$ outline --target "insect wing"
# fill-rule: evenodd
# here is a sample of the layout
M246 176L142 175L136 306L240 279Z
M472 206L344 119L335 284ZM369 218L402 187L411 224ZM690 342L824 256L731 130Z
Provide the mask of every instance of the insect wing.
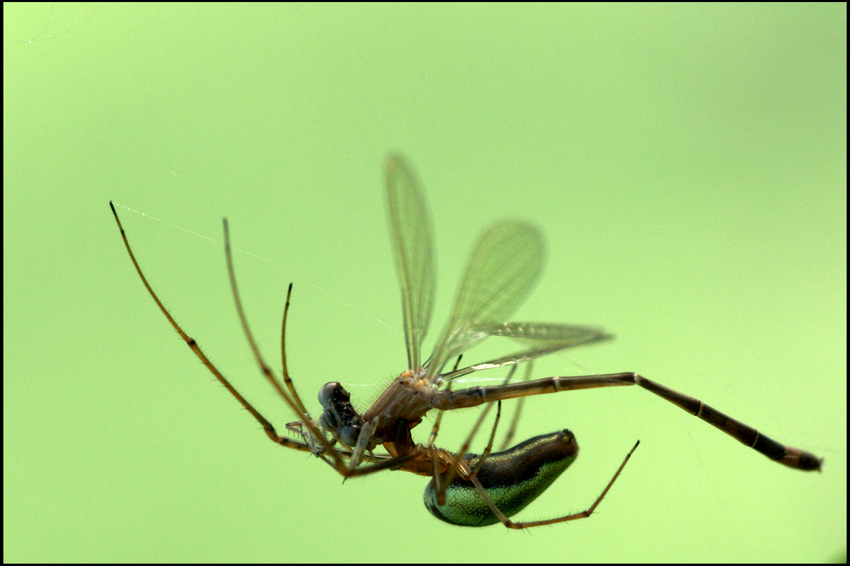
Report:
M481 235L474 248L465 272L451 313L428 367L428 380L439 374L447 361L486 338L498 326L504 324L525 300L536 282L542 270L544 248L542 238L536 229L524 223L504 221L493 225Z
M388 157L385 167L389 224L394 260L401 290L404 322L404 328L409 368L418 369L422 362L420 355L421 345L429 325L433 303L435 287L435 274L432 243L433 239L428 211L413 171L401 156L393 154Z
M607 340L614 337L597 328L580 326L542 323L528 323L508 322L493 328L487 334L491 336L503 336L513 338L528 345L527 349L505 356L485 362L472 365L443 375L443 379L447 381L481 370L501 367L518 364L527 361L567 348Z

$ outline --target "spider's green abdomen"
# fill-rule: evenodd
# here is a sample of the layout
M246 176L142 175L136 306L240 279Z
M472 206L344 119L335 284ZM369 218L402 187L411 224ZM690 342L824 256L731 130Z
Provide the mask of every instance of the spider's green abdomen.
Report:
M520 511L546 490L575 459L578 453L578 445L572 433L567 429L557 432L532 438L505 451L490 454L478 473L477 478L490 499L505 516L509 517ZM434 516L449 523L462 526L483 526L498 523L499 520L481 496L472 482L455 477L446 489L445 505L438 505L432 478L424 492L425 505ZM471 469L475 469L479 460L478 455L469 455L465 457Z

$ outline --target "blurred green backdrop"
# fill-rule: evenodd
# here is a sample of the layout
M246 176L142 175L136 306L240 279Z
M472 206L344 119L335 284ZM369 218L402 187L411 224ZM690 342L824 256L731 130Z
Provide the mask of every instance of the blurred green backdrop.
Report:
M842 4L814 5L156 5L4 4L4 561L815 561L841 558L846 541L846 8ZM439 289L432 330L442 326L473 238L493 219L510 214L539 224L548 237L548 264L542 282L516 318L600 325L616 334L617 341L552 357L537 365L537 377L633 370L703 400L779 439L827 458L822 475L782 468L644 391L628 388L537 397L529 403L518 434L525 437L569 426L582 446L582 457L554 487L518 517L537 520L587 508L637 438L643 443L593 518L527 532L451 527L432 518L420 502L425 479L391 472L342 483L332 470L306 455L275 447L188 351L150 300L131 267L106 202L115 200L140 261L167 306L236 385L281 429L293 417L260 378L234 315L220 241L222 215L230 219L242 294L261 347L275 364L285 285L295 281L289 349L295 382L312 410L319 385L333 379L347 383L362 408L405 366L400 310L382 199L381 160L392 147L404 151L419 172L435 221ZM477 411L445 418L440 445L459 447ZM469 355L472 360L504 351L496 341Z

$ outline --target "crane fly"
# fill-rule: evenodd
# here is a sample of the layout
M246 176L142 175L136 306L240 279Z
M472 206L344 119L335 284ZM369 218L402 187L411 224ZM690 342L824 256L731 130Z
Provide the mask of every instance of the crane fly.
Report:
M243 331L262 374L299 419L286 425L289 436L280 436L272 424L242 396L175 321L150 286L133 253L114 206L109 203L129 255L142 282L166 318L205 366L261 425L269 439L282 446L311 453L347 479L386 470L402 470L431 478L424 493L425 505L434 516L454 525L481 526L498 523L518 529L589 517L616 480L640 442L635 443L593 504L584 511L546 520L514 523L510 518L532 502L574 462L579 450L575 437L567 428L532 438L510 448L491 452L503 400L563 391L603 387L637 385L665 399L779 463L803 470L820 470L822 460L808 452L781 444L698 400L632 372L528 380L533 359L565 349L612 338L597 328L559 324L511 322L511 317L527 297L541 273L544 251L542 236L535 227L516 221L498 221L483 232L474 246L451 311L432 354L425 360L420 349L431 319L435 287L432 231L428 210L412 169L400 155L390 155L385 163L386 197L393 254L401 291L408 369L401 373L364 413L357 412L343 386L335 380L322 386L318 396L323 412L314 420L300 398L287 369L285 339L292 287L290 283L283 313L281 346L282 380L277 377L261 355L247 321L238 292L227 223L224 219L224 243L231 288ZM442 412L481 405L486 405L458 453L435 446ZM511 337L523 345L510 355L459 368L462 353L491 336ZM511 366L503 384L452 390L454 380L480 370ZM487 447L480 456L468 452L473 437L495 402L498 408ZM427 444L414 443L411 432L431 410L438 412ZM519 364L528 362L524 381L509 382ZM458 361L447 370L450 360Z

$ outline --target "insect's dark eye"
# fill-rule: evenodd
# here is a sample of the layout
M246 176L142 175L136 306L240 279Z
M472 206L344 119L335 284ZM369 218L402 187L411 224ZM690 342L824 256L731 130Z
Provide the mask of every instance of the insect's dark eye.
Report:
M329 382L321 387L318 396L318 400L321 406L327 409L328 405L332 403L337 390L342 386L337 382Z

